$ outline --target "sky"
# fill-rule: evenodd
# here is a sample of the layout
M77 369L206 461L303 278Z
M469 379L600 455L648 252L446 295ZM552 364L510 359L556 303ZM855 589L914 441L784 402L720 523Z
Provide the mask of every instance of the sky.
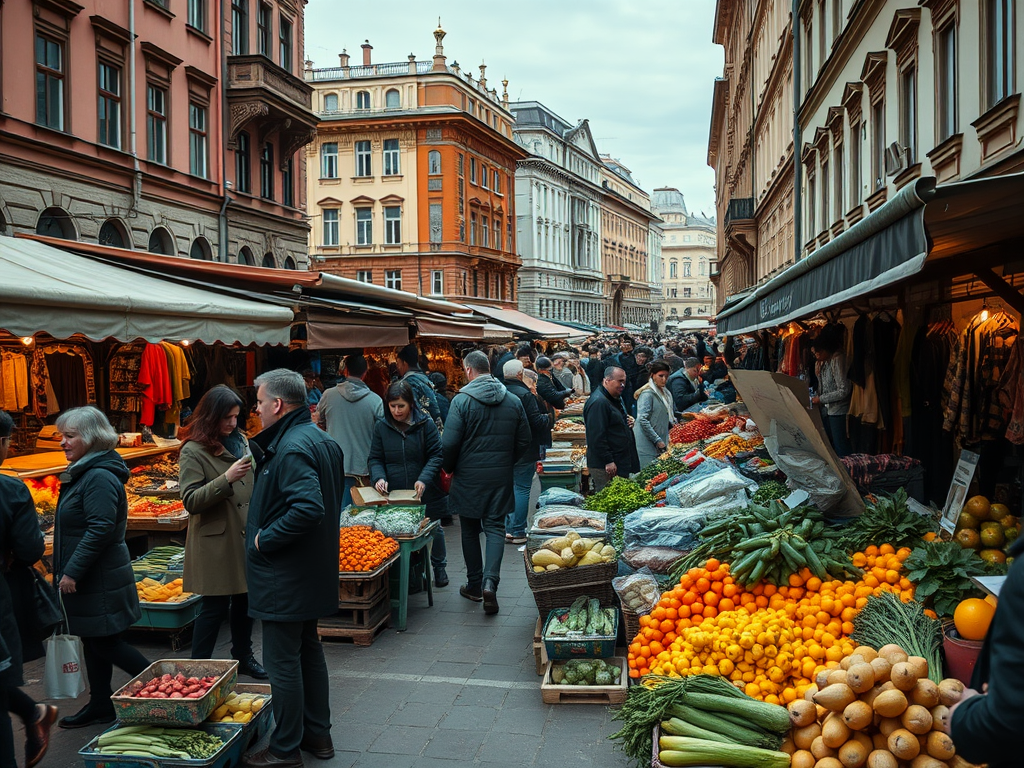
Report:
M723 50L711 42L715 0L459 0L309 0L305 16L305 51L316 67L336 67L341 49L347 49L353 65L362 63L360 45L369 38L374 63L401 62L412 52L420 61L432 58L438 16L447 35L443 43L449 66L456 60L464 71L471 67L476 78L481 60L487 64L488 85L501 91L501 79L508 78L510 100L539 101L572 124L588 118L599 151L621 160L644 191L666 186L680 189L691 212L714 215L714 172L706 165L713 81L722 74Z

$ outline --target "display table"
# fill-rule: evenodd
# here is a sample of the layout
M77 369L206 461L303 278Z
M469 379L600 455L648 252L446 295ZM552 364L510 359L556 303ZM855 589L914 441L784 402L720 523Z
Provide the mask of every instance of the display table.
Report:
M427 548L423 556L423 575L429 606L433 606L432 589L432 577L429 556L429 546L435 531L440 525L440 521L435 520L430 522L415 535L407 537L394 537L399 545L399 573L398 596L391 598L391 605L397 631L405 631L407 626L409 583L412 555Z
M36 477L61 473L66 469L68 462L62 451L51 451L9 458L0 468L0 472L21 478ZM161 447L153 445L137 448L117 448L116 450L126 462L137 459L160 455L175 450L180 446L180 442L176 440Z

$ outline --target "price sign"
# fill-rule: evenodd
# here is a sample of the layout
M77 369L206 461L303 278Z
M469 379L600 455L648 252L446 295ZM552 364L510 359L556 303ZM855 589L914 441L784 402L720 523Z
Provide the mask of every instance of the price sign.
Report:
M980 458L978 454L964 450L961 454L944 507L940 523L941 527L950 533L955 531L957 521L964 505L966 497Z

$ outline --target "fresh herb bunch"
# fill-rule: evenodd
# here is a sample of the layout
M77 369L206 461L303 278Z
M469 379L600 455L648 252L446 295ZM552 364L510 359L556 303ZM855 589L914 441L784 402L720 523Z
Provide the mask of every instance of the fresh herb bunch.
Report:
M619 513L627 514L636 510L654 503L654 497L642 487L639 483L620 476L613 478L609 484L601 491L587 498L584 504L584 508L593 511L602 512L610 516Z
M637 474L632 476L638 483L644 484L663 472L667 474L670 478L681 473L688 471L688 468L683 462L676 458L670 456L663 459L658 459L643 469Z
M955 542L934 541L923 543L915 548L904 563L908 579L916 585L915 597L930 605L940 617L951 617L958 604L967 597L983 597L982 593L971 581L972 577L1006 574L1006 564L989 563L979 558L974 550L963 548Z
M788 496L790 492L785 484L776 480L768 480L760 485L752 498L754 504L765 506L771 502L779 500Z
M857 643L879 649L888 644L896 644L908 654L925 658L928 662L929 678L937 684L942 681L942 664L940 654L942 639L941 622L925 614L923 605L915 600L904 602L893 592L882 592L881 594L868 596L866 603L854 619L854 631L851 636Z
M906 546L911 547L918 545L926 534L934 531L936 527L933 521L914 512L908 507L908 496L905 489L900 489L891 495L878 497L875 501L869 503L864 513L858 517L845 528L849 547L855 551L861 551L870 544L877 542L887 542L898 548Z

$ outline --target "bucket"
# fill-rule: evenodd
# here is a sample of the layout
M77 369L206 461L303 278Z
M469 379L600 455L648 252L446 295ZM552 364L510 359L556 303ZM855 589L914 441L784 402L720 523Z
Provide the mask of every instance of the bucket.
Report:
M983 641L968 640L960 636L952 622L944 627L943 645L947 668L950 676L959 680L969 687L972 675L983 645Z

